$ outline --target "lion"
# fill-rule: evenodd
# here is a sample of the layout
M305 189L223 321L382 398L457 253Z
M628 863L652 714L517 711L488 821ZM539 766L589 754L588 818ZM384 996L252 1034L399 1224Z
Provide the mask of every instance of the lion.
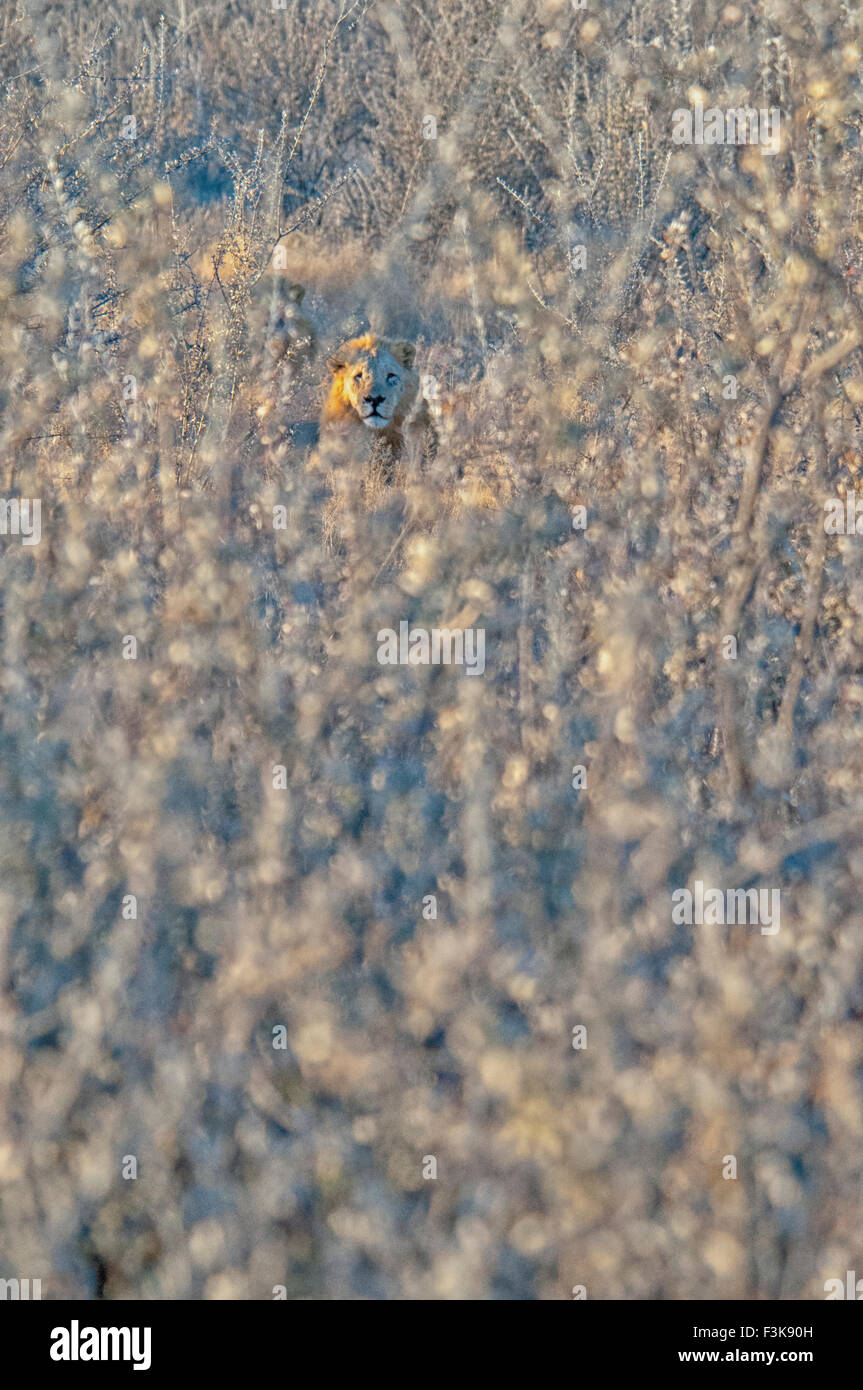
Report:
M333 379L320 421L320 438L337 433L349 440L373 439L388 447L395 459L401 457L408 440L419 441L427 453L433 446L433 427L426 402L420 392L420 378L414 370L415 348L411 342L386 340L370 333L344 343L327 361Z
M415 348L412 343L385 339L369 333L345 343L326 360L333 379L320 417L317 446L306 465L311 472L325 471L331 495L324 511L324 534L329 544L347 542L357 516L382 503L385 496L394 497L418 479L418 470L436 455L437 435L414 368Z
M300 283L274 284L267 301L261 293L250 303L249 322L250 358L248 376L241 396L249 411L243 417L247 432L246 443L257 437L267 450L280 447L291 430L285 418L285 406L306 383L313 380L311 366L317 355L317 336L314 324L300 310L306 290Z
M306 288L300 283L291 283L283 290L279 288L277 313L271 319L267 340L265 345L269 364L269 371L274 373L281 366L291 378L295 376L300 368L311 363L316 355L316 334L314 326L300 311Z

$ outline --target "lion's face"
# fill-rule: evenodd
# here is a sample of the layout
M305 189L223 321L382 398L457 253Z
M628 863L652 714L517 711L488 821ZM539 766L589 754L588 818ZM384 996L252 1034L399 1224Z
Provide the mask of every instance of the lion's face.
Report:
M412 370L414 351L413 344L385 342L369 336L346 343L327 362L336 379L336 384L343 401L369 429L386 429L403 414L416 395L416 377Z

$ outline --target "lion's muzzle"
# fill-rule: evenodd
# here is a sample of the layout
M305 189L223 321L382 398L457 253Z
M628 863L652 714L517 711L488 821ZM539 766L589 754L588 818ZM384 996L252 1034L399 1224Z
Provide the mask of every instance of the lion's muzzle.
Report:
M364 400L362 410L362 417L365 424L372 428L382 428L390 424L390 418L380 412L380 407L387 397L382 396L367 396Z

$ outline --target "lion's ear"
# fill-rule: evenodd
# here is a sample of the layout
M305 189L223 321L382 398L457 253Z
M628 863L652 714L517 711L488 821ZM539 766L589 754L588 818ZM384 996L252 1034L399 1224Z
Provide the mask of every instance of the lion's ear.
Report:
M327 358L327 365L332 374L337 375L345 366L344 355L337 352Z
M392 355L398 363L406 369L410 370L413 366L415 357L415 345L409 342L403 341L391 344L390 349Z

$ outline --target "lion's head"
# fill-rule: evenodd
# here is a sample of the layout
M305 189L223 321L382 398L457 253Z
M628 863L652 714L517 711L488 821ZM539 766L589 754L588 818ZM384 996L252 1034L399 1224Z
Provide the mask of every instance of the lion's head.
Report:
M415 349L413 344L380 339L371 333L347 342L327 360L334 377L324 415L324 422L354 418L371 430L398 430L416 401L419 389L419 379L413 368Z

